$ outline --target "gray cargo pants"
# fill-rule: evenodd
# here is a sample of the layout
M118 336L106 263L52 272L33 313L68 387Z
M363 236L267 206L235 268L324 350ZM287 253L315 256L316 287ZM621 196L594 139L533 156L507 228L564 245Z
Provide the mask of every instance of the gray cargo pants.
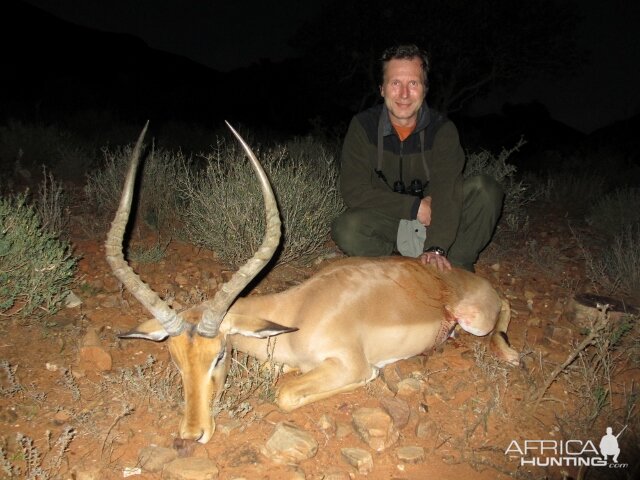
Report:
M479 175L463 180L463 205L461 219L456 237L448 252L448 259L456 266L473 271L473 266L481 252L490 241L501 213L504 194L502 187L490 176ZM397 242L400 219L388 216L374 209L356 209L348 209L334 220L332 226L332 237L338 246L349 256L386 256L397 250Z

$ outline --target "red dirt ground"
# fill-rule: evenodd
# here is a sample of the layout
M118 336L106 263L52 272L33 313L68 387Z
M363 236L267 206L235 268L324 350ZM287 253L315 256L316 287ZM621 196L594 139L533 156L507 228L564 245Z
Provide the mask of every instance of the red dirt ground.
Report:
M326 433L317 425L322 414L328 414L339 424L350 425L352 411L361 406L380 406L379 397L393 395L380 378L368 386L285 414L274 405L251 398L251 409L230 432L219 426L233 423L223 411L216 419L219 427L208 445L193 445L187 454L216 461L221 479L364 478L340 456L343 447L356 447L371 451L375 465L367 479L446 479L561 478L564 472L576 479L578 468L519 468L519 460L504 454L512 440L561 438L562 434L556 415L562 417L576 402L562 381L556 382L547 393L548 399L534 412L531 399L542 384L540 368L547 374L567 357L572 342L580 341L582 332L566 314L567 303L576 291L587 286L579 251L566 225L557 214L537 212L534 224L539 226L513 240L510 249L493 244L478 263L478 274L489 279L512 303L513 315L509 335L512 345L523 354L523 367L502 369L486 359L484 369L474 360L474 345L488 342L463 333L429 355L396 363L400 376L414 375L423 385L421 393L405 398L412 410L408 425L401 429L397 444L377 454L352 432L343 437ZM136 467L140 450L151 445L173 447L181 411L179 398L163 403L147 394L134 392L118 379L120 369L143 365L150 354L157 360L155 371L172 368L165 343L118 340L116 336L149 316L127 292L123 293L108 269L100 240L74 240L76 253L81 255L79 286L73 290L83 299L82 307L62 311L43 322L3 321L0 357L16 367L15 377L25 390L0 396L0 429L10 461L25 468L14 435L19 432L29 436L43 456L43 466L55 456L48 448L47 431L53 444L67 424L77 431L59 470L60 478L122 478L125 467ZM142 278L160 293L173 292L177 302L184 305L200 293L210 295L226 274L210 253L173 241L161 263L133 265ZM287 421L311 433L319 445L317 454L296 467L276 464L259 452L279 421ZM113 367L105 373L79 360L80 340L89 327L97 330L103 347L113 358ZM311 275L319 266L307 268L281 267L272 271L256 288L257 292L279 291ZM394 455L398 446L422 445L426 452L426 461L415 464L403 463ZM531 239L559 254L556 261L537 263L528 253ZM81 397L73 399L73 388L64 381L61 369L70 369ZM416 424L429 420L434 430L424 438L416 436ZM598 443L606 425L596 423L585 439ZM631 447L621 439L621 461L632 463L627 453ZM144 472L131 478L157 479L161 474ZM637 369L626 376L627 388L638 375ZM0 372L1 385L6 387L8 379Z

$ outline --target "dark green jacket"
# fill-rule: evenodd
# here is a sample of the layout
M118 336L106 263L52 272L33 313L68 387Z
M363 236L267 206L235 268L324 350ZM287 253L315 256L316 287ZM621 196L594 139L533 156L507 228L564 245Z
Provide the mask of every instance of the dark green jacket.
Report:
M416 218L419 202L417 197L393 192L392 187L395 181L402 180L408 188L412 179L420 179L428 187L424 194L432 196L432 219L427 231L426 248L437 246L447 250L454 241L462 212L462 175L465 159L455 125L439 113L427 107L425 102L419 113L416 128L405 141L400 140L390 122L386 106L382 103L358 114L351 121L343 146L341 161L341 193L348 208L371 208L400 219L412 220ZM383 147L382 170L383 180L376 172L378 165L378 123L382 120ZM424 158L429 172L425 171L420 136L422 130L424 143ZM400 177L400 164L403 172Z

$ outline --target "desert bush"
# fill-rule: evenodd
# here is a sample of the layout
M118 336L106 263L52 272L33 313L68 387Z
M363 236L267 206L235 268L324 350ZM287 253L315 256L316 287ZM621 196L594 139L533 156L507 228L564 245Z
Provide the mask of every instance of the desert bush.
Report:
M244 417L252 408L248 400L256 397L260 400L274 402L276 397L276 384L282 372L282 366L271 362L275 342L271 342L268 346L268 360L264 362L233 349L231 355L229 371L225 383L222 394L214 406L214 417L224 412L230 417Z
M28 316L37 311L47 314L55 313L59 308L71 285L76 265L76 259L72 256L69 245L50 232L43 229L35 209L26 203L26 195L22 195L0 198L0 314Z
M628 229L640 225L640 188L634 188L628 187L619 189L613 192L601 197L594 205L587 217L587 222L595 228L611 237L618 235Z
M550 171L540 175L528 174L525 181L532 186L532 190L536 191L537 197L558 207L560 206L574 214L583 212L595 201L603 196L608 184L603 175L582 171L575 172L565 171Z
M41 227L55 236L59 237L65 233L69 224L69 218L67 205L68 201L64 191L60 182L56 181L52 173L43 166L43 178L38 189L38 194L35 200L35 207L41 222Z
M502 217L502 221L512 230L516 231L528 223L528 218L525 211L525 206L535 200L535 196L525 182L515 179L516 167L506 162L511 155L522 147L525 142L521 139L512 149L504 149L496 156L490 152L485 150L473 153L467 153L467 160L463 174L465 178L482 174L490 176L500 183L505 191L505 197Z
M591 324L586 333L586 338L574 346L566 361L556 368L545 384L546 389L557 374L564 377L563 389L568 392L573 400L564 410L556 413L556 418L564 438L578 438L589 435L594 429L594 425L628 425L630 432L636 430L640 419L637 415L638 397L637 384L632 380L630 384L626 383L626 373L638 367L633 362L633 355L637 355L637 351L633 352L640 332L637 327L637 316L625 316L616 320L611 320L605 307L591 320Z
M606 280L604 285L609 286L609 294L619 291L640 301L640 223L625 229L615 236L607 248L603 250L598 258L593 260L596 271L602 272Z
M150 153L144 160L142 176L137 194L137 206L136 215L161 235L169 238L173 235L179 200L176 182L176 178L185 167L187 161L181 152L173 152L162 149L152 149ZM132 152L132 146L103 148L104 166L88 175L87 182L84 188L88 210L99 225L99 235L105 232L120 201L126 171Z
M180 179L180 188L187 202L182 216L189 241L214 251L223 261L236 266L242 263L259 247L264 233L265 221L263 201L256 177L244 153L235 143L229 144L219 140L216 150L205 157L208 163L206 169L198 172L192 171ZM306 259L321 252L327 240L331 221L344 207L337 188L338 170L334 156L311 138L297 140L267 150L256 149L256 153L269 177L277 198L283 223L283 240L278 262L283 263Z
M6 174L18 174L23 177L29 176L42 165L46 165L58 175L64 175L75 174L80 171L85 171L95 159L95 154L82 142L75 136L69 132L52 125L27 124L17 121L10 120L6 125L0 126L0 169Z
M51 431L47 430L46 438L49 450L42 454L32 438L21 433L16 433L16 442L19 447L20 451L9 455L4 446L0 446L0 470L3 474L3 478L11 479L18 478L26 480L50 480L61 478L59 474L71 443L76 435L75 429L67 424L53 444Z
M143 364L119 369L115 372L104 375L99 388L105 392L119 392L122 398L135 403L152 401L174 405L181 403L182 399L182 389L178 372L172 363L166 363L158 360L150 354Z

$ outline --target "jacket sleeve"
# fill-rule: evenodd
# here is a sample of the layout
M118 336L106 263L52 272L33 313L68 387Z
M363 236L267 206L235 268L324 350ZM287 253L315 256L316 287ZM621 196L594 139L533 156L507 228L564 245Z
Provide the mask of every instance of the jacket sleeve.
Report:
M357 118L353 118L350 125L344 141L341 158L341 169L340 186L342 196L348 208L370 208L400 219L411 219L412 208L415 202L415 197L394 193L384 181L377 176L372 160L376 158L377 148L368 139L366 133Z
M464 151L461 147L457 130L452 122L448 120L438 131L434 140L433 151L433 160L431 164L430 194L432 198L432 205L431 224L427 229L427 238L424 245L425 249L435 246L448 250L454 242L461 218L463 198L462 186L463 180L462 174L465 161Z

